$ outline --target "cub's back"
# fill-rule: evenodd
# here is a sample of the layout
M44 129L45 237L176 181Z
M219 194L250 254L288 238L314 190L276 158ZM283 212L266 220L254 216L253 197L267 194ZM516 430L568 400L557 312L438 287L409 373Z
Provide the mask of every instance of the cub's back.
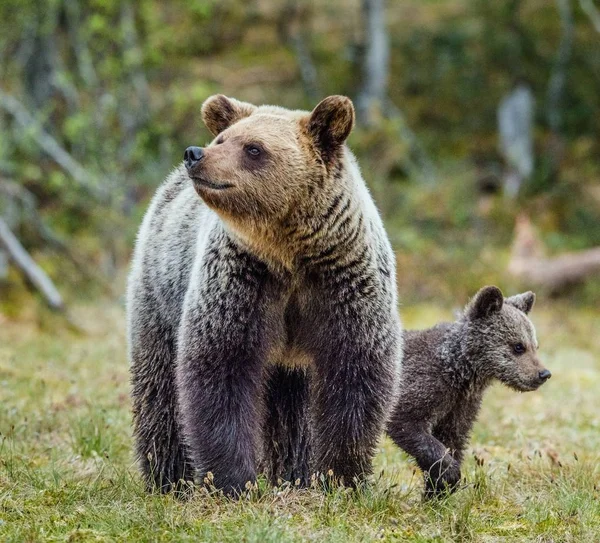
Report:
M432 371L440 366L439 355L439 351L446 335L452 328L452 323L441 323L431 328L423 330L405 330L404 335L403 360L403 368L410 368L414 371Z

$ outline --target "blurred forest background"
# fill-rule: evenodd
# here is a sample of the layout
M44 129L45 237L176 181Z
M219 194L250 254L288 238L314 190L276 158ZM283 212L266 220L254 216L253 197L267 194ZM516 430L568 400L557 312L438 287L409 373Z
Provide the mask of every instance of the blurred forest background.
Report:
M385 219L398 256L400 294L403 301L432 300L461 303L485 283L497 283L509 291L522 286L566 297L581 305L599 305L600 297L600 4L592 0L282 0L201 0L160 2L156 0L0 0L0 311L10 318L49 305L60 310L79 297L120 296L135 235L150 196L190 145L204 145L210 138L200 119L200 105L210 94L223 93L246 101L310 109L327 94L346 94L354 99L360 123L349 140Z
M27 0L0 0L0 541L255 541L275 543L305 541L596 541L600 532L600 419L598 405L600 371L600 0ZM125 279L137 229L154 191L191 145L204 145L211 139L200 118L201 102L216 92L248 101L310 110L328 94L346 94L354 100L359 122L349 141L383 215L397 255L402 320L408 328L427 327L448 317L484 284L497 284L507 294L532 288L539 295L532 317L539 331L541 359L554 375L549 384L529 395L494 386L486 398L464 466L465 488L434 508L422 505L420 478L408 458L384 439L376 459L376 484L363 493L263 489L249 499L231 502L217 496L184 502L145 494L132 458L129 383L123 305Z

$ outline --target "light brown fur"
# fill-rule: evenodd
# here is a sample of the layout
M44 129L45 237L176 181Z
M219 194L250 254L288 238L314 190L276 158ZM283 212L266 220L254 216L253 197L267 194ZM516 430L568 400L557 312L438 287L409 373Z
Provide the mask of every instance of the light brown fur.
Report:
M289 270L294 269L296 257L304 252L307 244L300 240L318 226L319 217L330 205L333 198L346 189L343 179L334 184L323 184L330 166L316 149L314 132L320 129L320 124L304 111L292 111L274 106L255 106L235 100L230 100L218 95L205 103L202 109L203 120L212 132L219 137L204 149L205 155L202 161L202 177L208 181L221 184L224 180L235 186L224 193L196 183L195 188L204 201L232 226L232 230L259 255ZM344 141L354 122L353 107L346 97L330 97L322 102L335 113L322 114L323 127L329 120L328 130L339 135L340 141ZM240 156L244 146L251 143L261 145L269 156L268 168L264 167L260 177L240 165ZM222 131L217 131L224 126L224 117L233 123ZM351 108L345 112L339 113L339 104ZM277 156L285 156L285 161L278 161ZM312 249L315 245L314 239L309 242ZM321 235L328 235L325 229Z
M308 484L311 473L333 471L337 479L352 485L372 472L371 461L395 394L402 341L397 309L395 259L382 222L354 158L345 143L354 123L354 110L349 98L335 96L324 99L312 112L290 111L271 106L255 106L217 95L207 100L202 109L203 120L216 138L207 148L187 147L182 167L175 170L158 191L142 224L129 283L128 307L136 448L148 489L172 490L180 480L214 474L213 485L235 495L263 469L271 480L283 479Z

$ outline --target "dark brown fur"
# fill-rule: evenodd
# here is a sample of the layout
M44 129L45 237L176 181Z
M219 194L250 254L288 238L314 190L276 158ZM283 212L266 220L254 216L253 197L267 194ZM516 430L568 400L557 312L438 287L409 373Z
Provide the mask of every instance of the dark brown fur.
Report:
M395 260L381 221L353 157L344 143L354 123L354 109L346 97L327 97L311 113L243 103L217 95L202 105L203 120L217 139L203 150L194 147L195 158L176 170L158 191L142 224L129 282L128 307L135 441L142 472L149 489L171 490L181 479L202 481L211 471L214 486L235 495L263 469L274 482L281 479L307 484L312 473L331 471L347 485L368 476L377 442L394 399L401 353L401 330L396 308Z
M454 490L462 477L460 468L471 430L479 411L484 391L495 379L518 391L536 390L549 376L540 377L544 369L536 354L538 345L533 326L527 316L534 302L534 295L530 292L504 299L500 290L495 287L486 287L480 290L466 309L463 316L453 323L444 323L427 330L406 332L399 398L387 426L387 432L397 445L415 458L425 477L426 496L431 497L447 489ZM520 343L526 348L524 353L516 355L514 346Z

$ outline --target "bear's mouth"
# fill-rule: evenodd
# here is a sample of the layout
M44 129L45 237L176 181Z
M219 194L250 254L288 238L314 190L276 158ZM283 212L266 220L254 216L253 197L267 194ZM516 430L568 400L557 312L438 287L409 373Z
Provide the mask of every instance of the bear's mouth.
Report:
M538 380L528 381L520 380L518 383L514 383L512 386L516 391L521 392L529 392L537 390L544 382Z
M226 183L216 183L200 177L194 176L191 178L197 188L198 186L215 190L223 190L234 187L234 185Z

